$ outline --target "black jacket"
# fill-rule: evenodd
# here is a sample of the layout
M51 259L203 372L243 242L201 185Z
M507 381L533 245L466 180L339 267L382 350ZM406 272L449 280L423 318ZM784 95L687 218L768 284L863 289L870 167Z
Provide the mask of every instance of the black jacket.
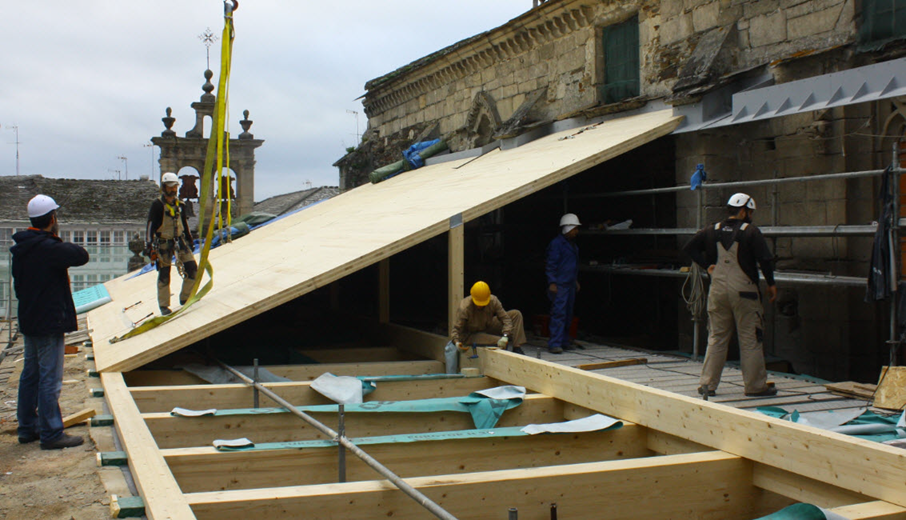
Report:
M12 270L16 295L19 302L18 309L19 328L24 335L47 335L75 331L78 327L67 268L87 264L90 255L83 247L70 243L65 243L58 237L49 232L30 228L13 235L14 244L10 249L12 256Z
M761 232L756 226L749 224L744 230L739 229L743 221L735 219L727 219L722 222L719 231L712 225L701 230L684 246L684 251L698 264L705 269L717 261L717 245L721 243L725 250L729 250L734 241L739 243L737 254L737 258L742 269L754 283L758 283L758 267L760 267L768 286L775 285L773 273L773 257Z

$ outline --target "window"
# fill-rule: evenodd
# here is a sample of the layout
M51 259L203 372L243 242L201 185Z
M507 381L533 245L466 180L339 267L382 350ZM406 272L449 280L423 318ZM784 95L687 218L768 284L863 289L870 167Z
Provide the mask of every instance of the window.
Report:
M12 229L10 228L0 228L0 244L7 245L11 243Z
M97 245L98 239L98 235L97 231L93 230L87 230L86 233L86 245Z
M62 230L64 231L61 231L59 237L60 235L61 240L65 242L69 242L71 237L71 232L67 230Z
M861 43L884 43L891 40L906 37L906 0L862 0L861 24L859 28L859 39Z
M72 243L82 245L85 243L85 231L72 231Z
M604 59L604 79L601 89L601 100L606 104L615 103L630 98L639 96L640 92L639 72L640 68L639 55L639 29L637 15L624 22L603 28L601 41Z
M111 242L111 231L99 231L99 241L101 246L109 246Z
M113 231L113 245L126 245L125 235L125 231Z

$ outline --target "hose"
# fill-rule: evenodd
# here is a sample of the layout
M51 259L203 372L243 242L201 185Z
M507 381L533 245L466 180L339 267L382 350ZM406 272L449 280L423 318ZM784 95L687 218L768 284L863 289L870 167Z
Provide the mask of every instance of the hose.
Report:
M705 305L705 293L701 267L697 263L693 262L688 274L681 289L682 297L687 307L694 321L702 318Z

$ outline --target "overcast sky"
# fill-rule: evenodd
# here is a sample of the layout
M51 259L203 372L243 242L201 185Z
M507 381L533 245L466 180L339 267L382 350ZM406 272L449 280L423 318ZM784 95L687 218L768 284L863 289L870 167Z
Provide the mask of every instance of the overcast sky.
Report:
M206 65L205 46L199 37L208 27L219 36L224 26L221 0L156 0L148 3L131 0L40 1L5 2L0 30L0 175L16 175L16 135L11 127L18 126L20 174L65 178L110 179L127 173L131 179L151 173L153 149L154 174L157 179L158 148L145 146L164 129L161 119L167 106L172 107L177 135L182 136L194 126L194 112L189 105L200 98ZM337 0L326 2L287 0L241 0L235 16L236 33L230 89L230 130L234 136L241 132L242 110L249 109L254 137L266 141L257 151L255 200L306 188L306 180L314 186L338 184L338 170L330 165L345 154L345 148L356 144L356 117L346 111L358 111L358 132L364 131L366 120L358 97L364 94L365 82L458 41L500 25L530 9L532 0L463 0L446 2L399 0ZM220 41L211 46L211 62L215 83L219 73Z

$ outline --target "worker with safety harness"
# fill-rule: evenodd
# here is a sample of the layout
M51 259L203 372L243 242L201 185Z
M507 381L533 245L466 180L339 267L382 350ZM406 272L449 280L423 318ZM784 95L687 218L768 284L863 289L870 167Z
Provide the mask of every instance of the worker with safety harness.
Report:
M773 274L772 255L760 230L750 222L756 205L752 197L743 193L735 193L728 201L729 218L699 231L684 248L694 261L710 273L711 281L707 306L710 325L708 344L700 381L699 393L706 397L715 395L726 359L729 343L735 328L737 334L746 396L771 396L777 393L776 387L767 384L763 350L764 321L758 272L759 266L765 278L770 303L776 299L777 291Z
M161 313L165 316L170 314L170 272L174 256L179 274L184 278L179 298L180 304L184 305L189 298L197 272L197 265L193 252L193 241L187 219L185 204L177 198L179 181L175 173L163 173L161 180L161 197L153 201L148 216L146 235L146 253L157 266L158 274L158 301Z
M573 349L569 332L573 319L573 314L576 295L580 287L578 280L578 247L575 242L580 222L576 214L568 213L560 218L560 233L549 243L546 253L546 267L545 271L548 284L547 294L551 303L549 327L550 335L548 346L549 352L556 354Z
M523 354L521 347L526 341L522 313L518 310L505 311L499 299L491 293L489 285L481 280L472 285L469 295L461 301L452 330L451 340L460 351L466 350L473 344L487 345L496 344L499 348Z

